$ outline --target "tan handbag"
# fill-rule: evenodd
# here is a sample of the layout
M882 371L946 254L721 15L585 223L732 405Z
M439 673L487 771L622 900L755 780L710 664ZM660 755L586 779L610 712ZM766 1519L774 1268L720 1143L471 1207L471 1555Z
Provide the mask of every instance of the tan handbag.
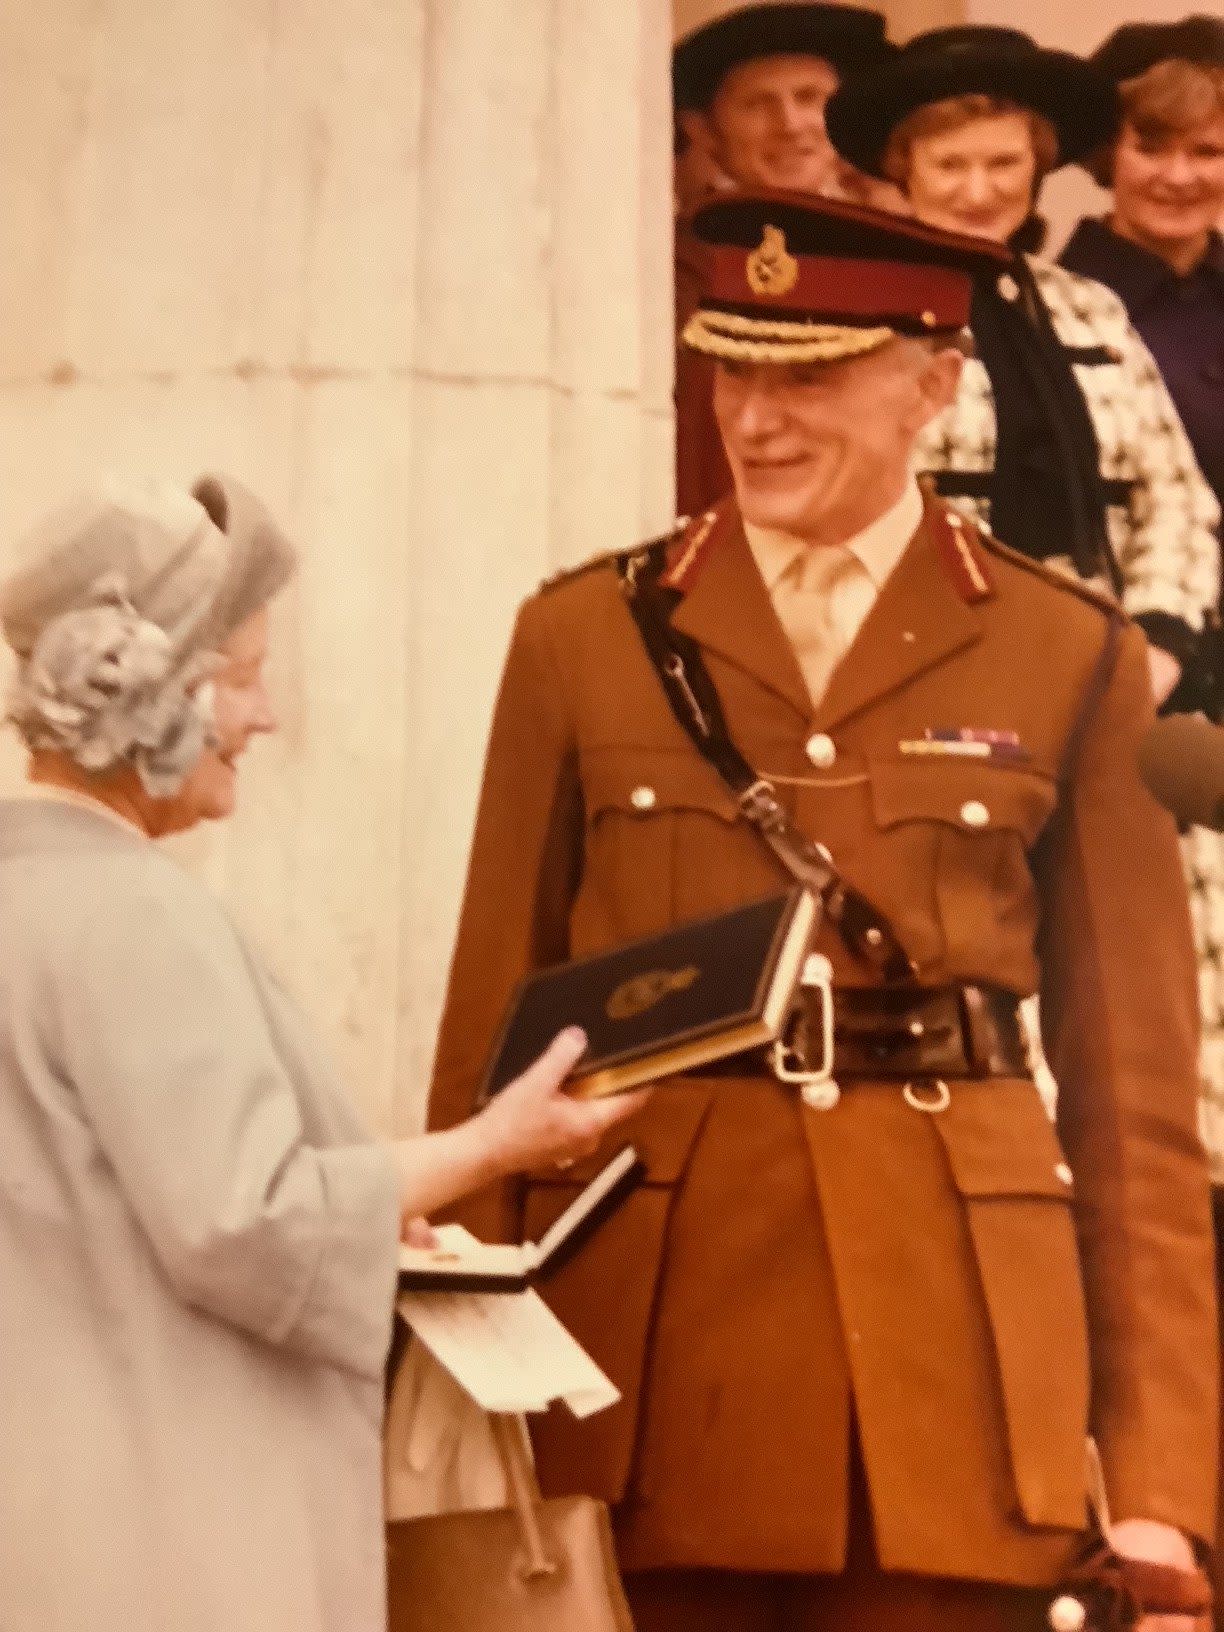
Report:
M507 1483L510 1506L492 1510L447 1513L393 1522L388 1525L389 1632L634 1632L616 1563L607 1505L587 1496L542 1498L520 1418L494 1415L489 1419Z

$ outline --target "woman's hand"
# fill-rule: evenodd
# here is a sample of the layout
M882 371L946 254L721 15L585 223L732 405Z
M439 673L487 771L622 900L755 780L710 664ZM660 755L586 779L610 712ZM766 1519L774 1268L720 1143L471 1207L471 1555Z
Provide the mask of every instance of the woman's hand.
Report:
M609 1129L640 1108L649 1095L649 1089L588 1102L569 1098L562 1086L586 1048L586 1036L575 1027L561 1032L544 1054L478 1113L455 1127L396 1142L391 1148L399 1172L402 1231L410 1227L410 1222L514 1174L550 1162L563 1165L593 1152Z
M639 1109L649 1096L649 1089L586 1102L566 1095L563 1085L586 1048L586 1035L576 1027L561 1032L532 1066L498 1093L475 1120L488 1143L489 1156L498 1177L549 1163L565 1164L594 1153L609 1129Z

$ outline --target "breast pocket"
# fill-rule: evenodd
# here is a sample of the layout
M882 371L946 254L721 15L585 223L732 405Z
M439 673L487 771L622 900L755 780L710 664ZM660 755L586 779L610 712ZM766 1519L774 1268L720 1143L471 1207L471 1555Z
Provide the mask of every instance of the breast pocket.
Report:
M723 910L777 888L781 871L756 834L743 821L733 798L711 767L694 752L613 746L590 749L583 754L581 770L587 824L582 885L575 911L574 942L596 944L648 934L674 923Z
M1057 788L1051 778L1027 768L947 757L927 760L874 762L868 767L872 804L880 846L877 900L888 909L907 949L921 966L945 959L957 965L971 966L1010 929L1024 928L1037 912L1028 854L1056 804Z

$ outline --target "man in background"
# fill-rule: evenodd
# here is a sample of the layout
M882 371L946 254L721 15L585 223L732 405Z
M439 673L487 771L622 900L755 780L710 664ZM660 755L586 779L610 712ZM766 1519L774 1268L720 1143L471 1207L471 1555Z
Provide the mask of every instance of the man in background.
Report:
M696 305L701 284L701 251L687 226L693 211L711 196L738 190L790 190L891 206L893 190L847 165L831 146L825 126L825 107L844 75L871 67L890 53L882 14L869 8L801 2L751 5L727 14L689 33L673 52L673 89L677 126L677 225L675 275L677 340ZM711 406L712 376L708 360L676 344L677 504L681 513L695 514L730 491L730 477Z

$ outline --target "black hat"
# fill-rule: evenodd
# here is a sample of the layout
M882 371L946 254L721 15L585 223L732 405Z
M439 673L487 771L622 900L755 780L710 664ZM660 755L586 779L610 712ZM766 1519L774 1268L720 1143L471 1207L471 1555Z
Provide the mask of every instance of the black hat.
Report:
M794 0L790 3L757 4L732 11L688 33L673 49L673 90L676 109L703 109L709 106L726 74L739 63L774 55L811 55L828 61L842 74L856 72L882 60L893 47L886 41L884 16L874 9L809 0Z
M927 104L968 94L982 94L1013 102L1049 118L1058 135L1060 165L1083 157L1111 139L1118 119L1116 88L1109 78L1081 57L1041 47L1020 30L986 25L966 25L932 30L916 36L877 69L848 78L830 101L826 114L829 136L839 154L861 169L878 176L890 134L910 113Z
M1155 24L1140 23L1123 25L1114 31L1088 59L1115 83L1120 83L1137 77L1159 62L1176 59L1204 66L1224 67L1224 20L1204 14L1192 14L1175 23Z
M707 204L695 213L691 225L704 257L702 297L681 338L693 349L718 357L765 363L800 363L853 357L873 351L899 334L928 335L957 330L968 323L975 276L996 275L1010 264L1010 252L988 240L939 229L891 212L805 194L774 192L730 197Z

